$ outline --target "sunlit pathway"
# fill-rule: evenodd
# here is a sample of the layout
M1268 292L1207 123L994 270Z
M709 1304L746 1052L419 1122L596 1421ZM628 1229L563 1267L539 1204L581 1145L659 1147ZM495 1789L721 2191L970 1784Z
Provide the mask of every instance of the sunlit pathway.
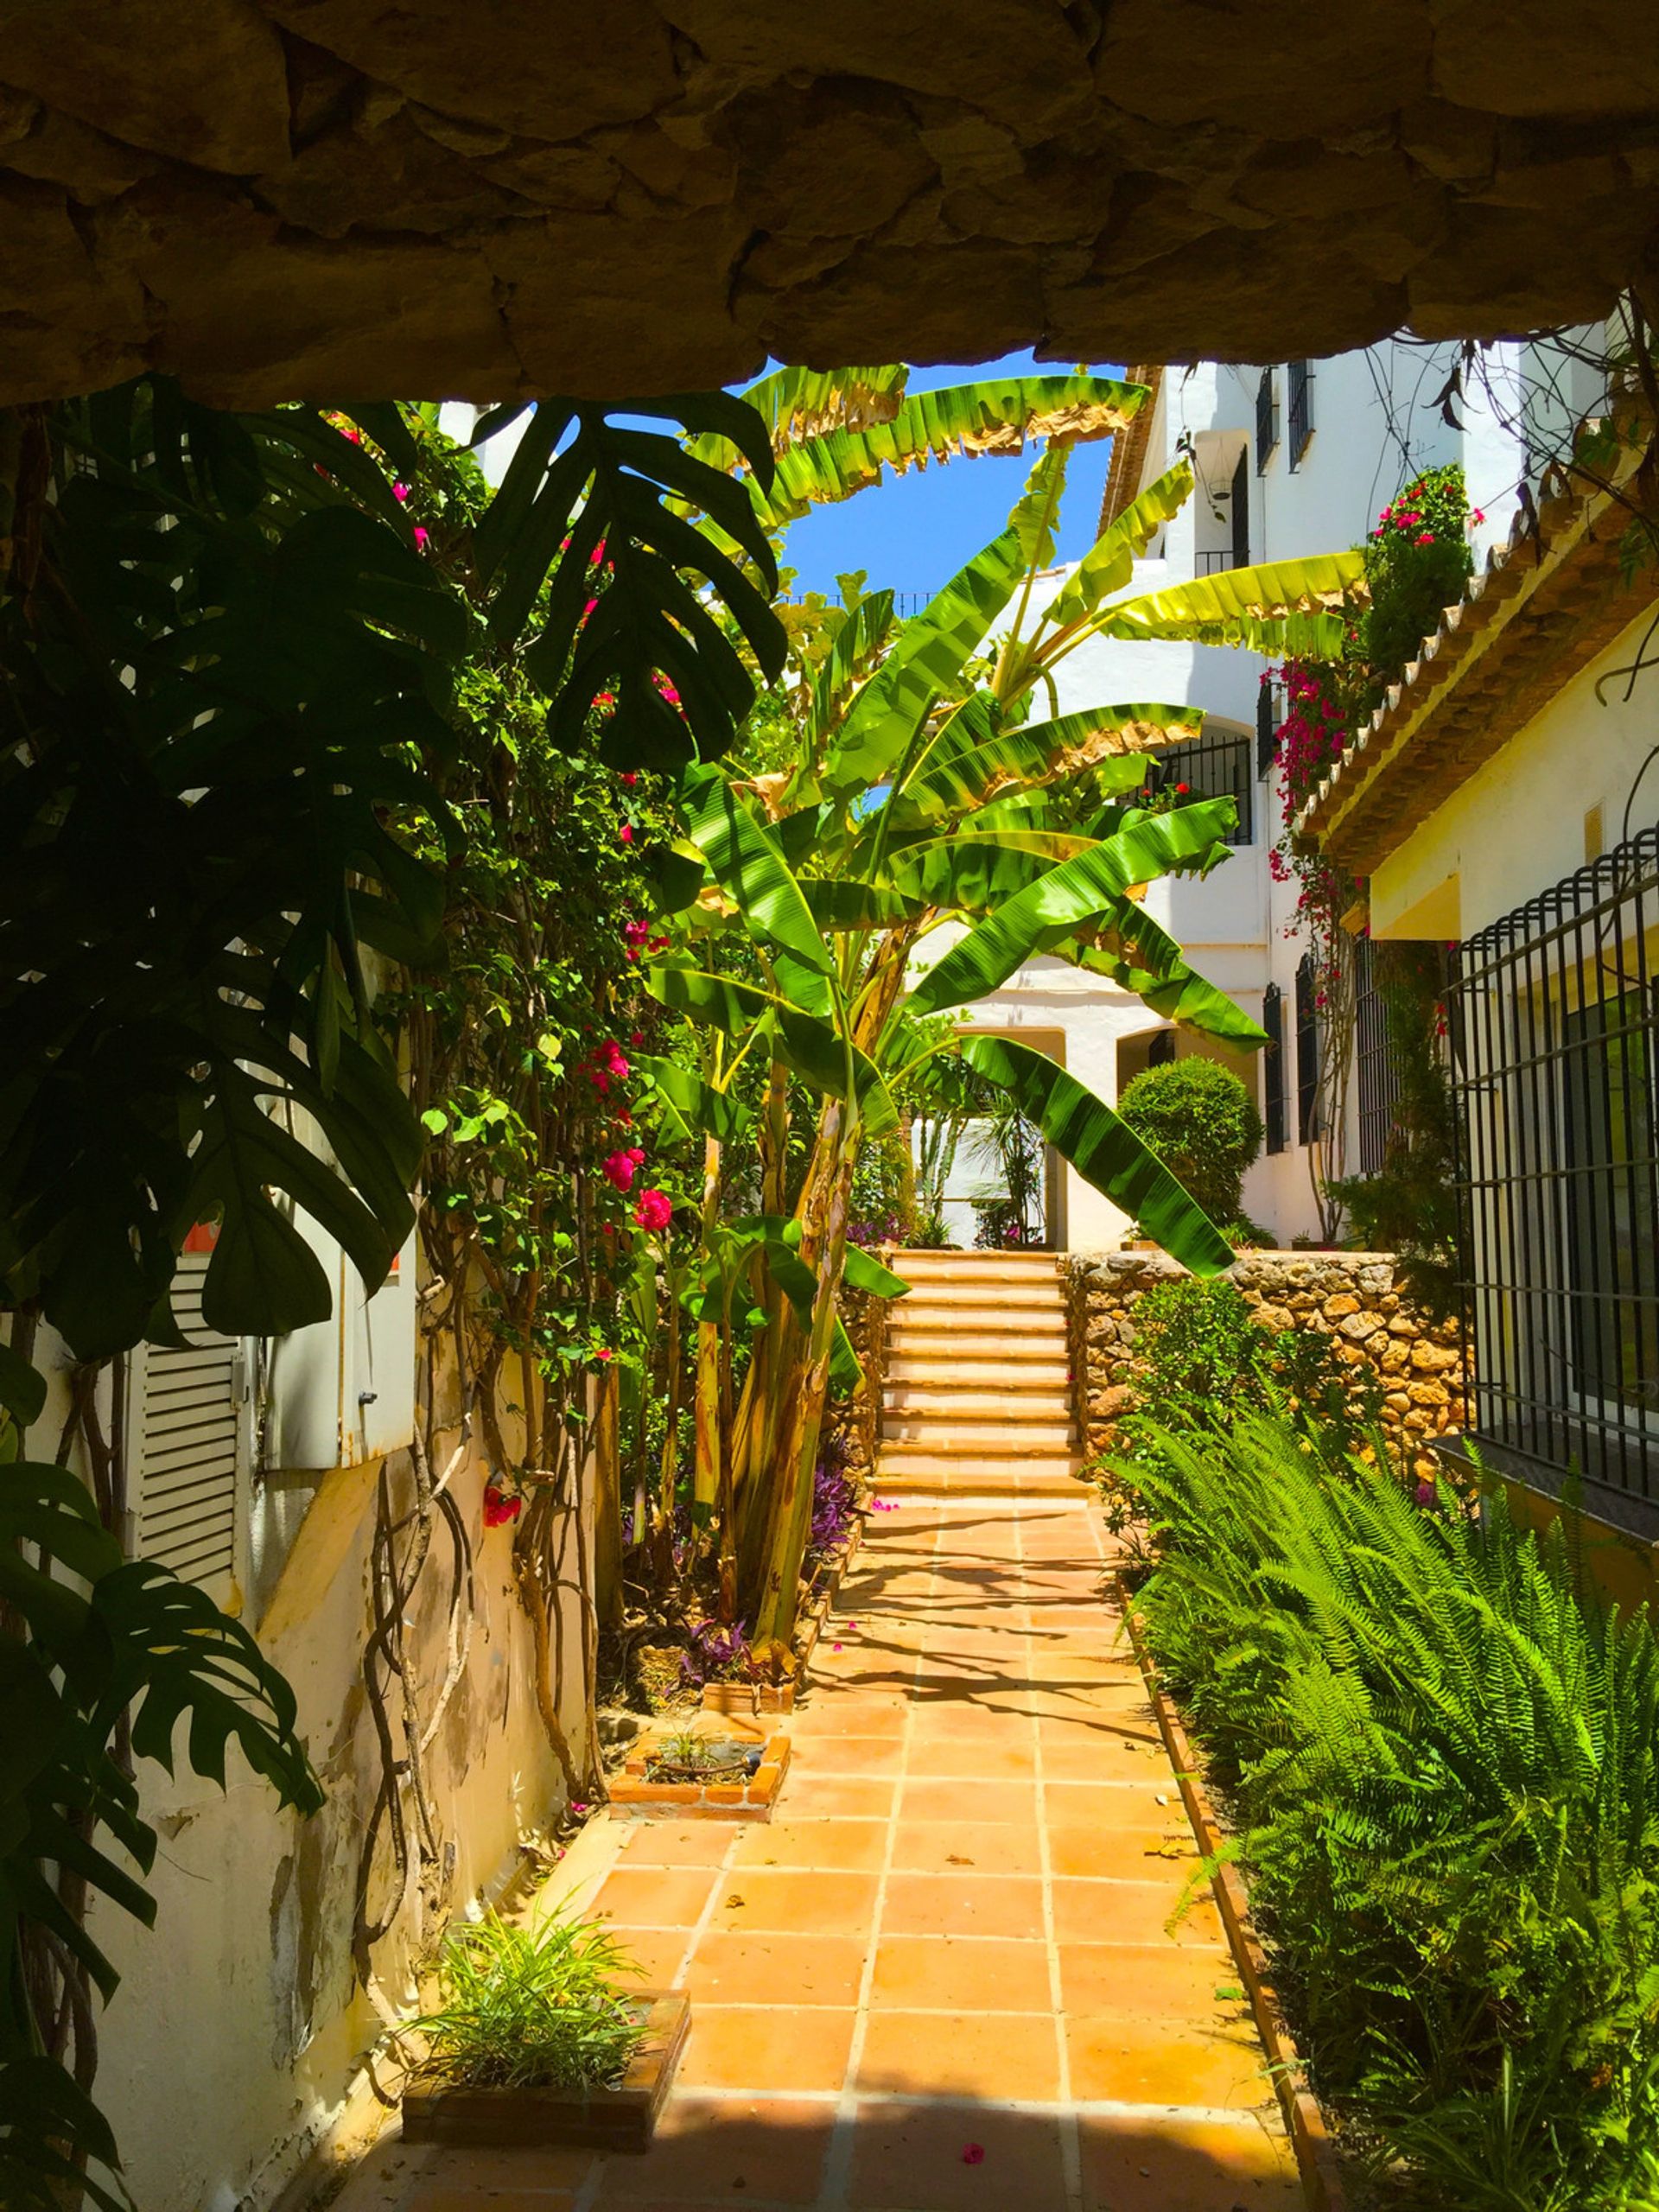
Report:
M1102 1602L1098 1519L1084 1499L915 1503L880 1516L814 1668L815 1689L794 1723L796 1761L772 1826L634 1824L597 1898L651 1980L690 1989L694 2031L655 2148L643 2158L531 2153L413 2155L372 2202L405 2212L585 2212L588 2207L822 2207L822 2212L1290 2212L1301 2192L1208 1891L1171 1935L1166 1926L1194 1863L1192 1840L1138 1677Z

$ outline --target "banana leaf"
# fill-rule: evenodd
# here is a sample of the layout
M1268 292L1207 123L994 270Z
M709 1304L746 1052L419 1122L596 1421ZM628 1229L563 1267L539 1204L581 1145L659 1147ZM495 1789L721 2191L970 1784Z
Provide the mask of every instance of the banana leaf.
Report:
M682 800L689 836L702 854L716 880L734 900L746 927L760 941L781 947L807 965L827 973L833 961L799 886L768 830L751 815L725 776L716 769L696 772L682 781Z
M1362 552L1350 551L1224 571L1099 608L1088 625L1090 632L1107 638L1181 639L1211 644L1236 644L1263 651L1302 649L1321 643L1340 646L1342 625L1337 610L1360 606L1366 595Z
M889 420L860 431L837 429L781 451L769 493L751 483L756 512L767 528L787 524L817 505L839 502L880 480L884 467L897 473L963 455L1020 453L1027 438L1089 442L1125 428L1147 397L1146 388L1083 374L987 380L906 396Z
M966 811L983 805L1005 789L1040 787L1091 766L1105 772L1105 789L1125 793L1144 784L1149 764L1146 755L1155 747L1189 741L1200 734L1203 709L1147 702L1106 707L1032 725L962 750L944 751L937 741L906 784L905 796L910 805L928 817Z
M830 1022L782 997L720 975L665 963L645 972L646 986L661 1003L741 1042L762 1018L771 1014L776 1025L778 1055L813 1086L832 1096L846 1097L846 1051L841 1037ZM879 1071L865 1054L852 1048L854 1083L867 1135L874 1137L890 1133L898 1124L897 1112Z
M971 1002L995 990L1033 953L1061 945L1083 927L1123 912L1128 887L1171 872L1206 866L1227 849L1221 841L1236 812L1231 799L1217 799L1177 810L1165 816L1141 815L1083 855L1051 869L988 917L946 954L909 995L911 1014L936 1013Z
M960 1050L966 1063L1006 1091L1020 1110L1081 1173L1194 1274L1210 1276L1223 1272L1236 1256L1224 1237L1151 1148L1108 1106L1046 1055L1007 1039L982 1036L964 1039Z
M1132 581L1135 561L1162 527L1185 505L1194 487L1192 465L1183 461L1149 486L1119 515L1090 550L1044 611L1047 622L1065 626L1082 619L1110 594L1122 589Z
M856 687L869 674L887 642L893 626L894 595L889 588L871 594L861 600L841 627L814 679L802 734L807 760L815 760Z

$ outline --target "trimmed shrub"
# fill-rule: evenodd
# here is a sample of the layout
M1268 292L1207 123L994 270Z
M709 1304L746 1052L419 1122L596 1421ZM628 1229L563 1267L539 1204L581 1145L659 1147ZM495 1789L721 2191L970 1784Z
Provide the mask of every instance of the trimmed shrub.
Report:
M1216 1224L1225 1226L1239 1216L1243 1176L1261 1152L1265 1135L1262 1118L1249 1091L1236 1074L1211 1059L1192 1056L1144 1071L1128 1084L1117 1105L1119 1116L1157 1154Z

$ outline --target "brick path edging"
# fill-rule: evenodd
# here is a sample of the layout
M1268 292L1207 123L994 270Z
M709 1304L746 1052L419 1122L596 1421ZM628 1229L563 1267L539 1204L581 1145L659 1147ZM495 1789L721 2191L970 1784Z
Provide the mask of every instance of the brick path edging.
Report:
M1349 2212L1349 2203L1329 2126L1308 2082L1300 2053L1281 2015L1266 1957L1252 1921L1249 1892L1236 1864L1217 1862L1224 1842L1181 1720L1163 1691L1128 1583L1121 1574L1117 1579L1123 1618L1199 1848L1211 1865L1211 1885L1237 1969L1245 1986L1299 2166L1308 2212Z

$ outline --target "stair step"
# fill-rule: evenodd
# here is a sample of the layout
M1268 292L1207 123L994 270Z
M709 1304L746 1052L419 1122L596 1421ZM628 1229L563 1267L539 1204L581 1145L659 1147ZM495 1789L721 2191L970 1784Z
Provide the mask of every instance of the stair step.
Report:
M1010 1395L990 1384L981 1390L889 1382L882 1396L886 1420L929 1418L947 1425L955 1421L982 1421L997 1420L1022 1424L1062 1421L1069 1423L1071 1417L1069 1393L1063 1389Z
M1039 1424L1008 1424L994 1420L940 1421L933 1419L909 1418L883 1421L881 1448L944 1459L966 1456L1047 1457L1071 1452L1076 1441L1069 1418Z
M973 1310L1046 1311L1063 1314L1067 1310L1057 1283L960 1283L918 1281L903 1303L905 1309Z
M895 1268L982 1271L994 1273L1042 1272L1058 1274L1059 1255L1052 1252L1039 1250L1002 1250L936 1248L899 1248L892 1255Z
M965 1455L951 1459L931 1459L911 1452L882 1452L874 1477L879 1487L893 1491L918 1493L937 1491L1036 1491L1076 1496L1079 1491L1076 1475L1083 1462L1077 1453L1029 1459L1014 1455Z
M989 1391L1004 1395L1038 1396L1048 1394L1070 1395L1071 1370L1065 1363L1021 1346L1019 1358L999 1356L974 1361L954 1351L927 1356L890 1356L885 1377L888 1387L942 1389L948 1392Z
M906 1300L892 1310L891 1330L893 1339L910 1335L957 1332L979 1336L1035 1335L1067 1340L1068 1333L1065 1315L1058 1310L1001 1309L972 1306L948 1310L936 1307L910 1308Z

